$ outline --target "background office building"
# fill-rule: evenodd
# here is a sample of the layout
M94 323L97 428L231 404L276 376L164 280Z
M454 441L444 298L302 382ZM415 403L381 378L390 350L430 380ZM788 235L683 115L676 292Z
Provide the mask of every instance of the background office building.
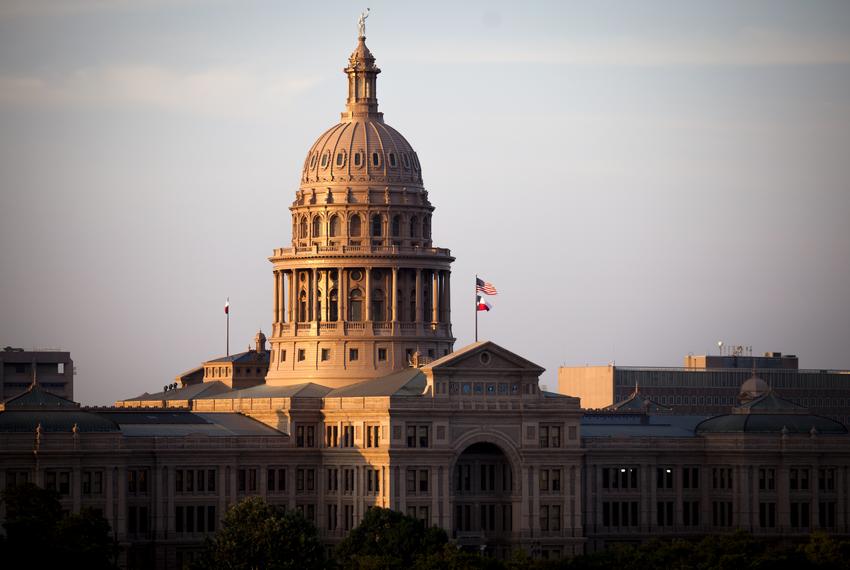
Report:
M797 356L771 352L761 356L685 356L683 367L639 367L610 365L558 368L559 392L579 397L585 409L600 409L626 399L638 388L643 396L671 409L672 413L681 414L716 415L729 412L736 403L739 388L754 372L772 388L778 391L784 398L809 409L814 414L826 416L846 424L850 419L850 370L799 369Z

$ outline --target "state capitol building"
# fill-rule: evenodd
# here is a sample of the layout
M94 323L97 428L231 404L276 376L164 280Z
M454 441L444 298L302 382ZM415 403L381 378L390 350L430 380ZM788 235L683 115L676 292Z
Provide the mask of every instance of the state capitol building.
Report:
M250 495L299 511L314 522L329 548L342 539L372 506L391 508L444 528L458 545L502 558L520 546L536 557L557 558L660 536L693 537L742 529L768 537L805 536L820 527L835 535L850 536L850 437L844 425L782 398L753 371L727 414L679 415L635 390L630 397L605 410L584 411L578 398L542 390L538 382L543 368L487 340L455 349L451 323L451 252L437 244L431 230L435 208L423 183L422 166L411 144L384 120L377 101L378 68L362 34L346 65L347 98L340 122L323 132L309 148L292 206L292 243L271 252L273 321L268 338L258 332L252 350L210 360L181 375L166 391L125 399L108 408L86 408L33 382L29 389L6 400L0 410L0 488L28 480L58 491L67 510L94 507L105 515L121 547L122 567L182 568L217 527L228 507Z

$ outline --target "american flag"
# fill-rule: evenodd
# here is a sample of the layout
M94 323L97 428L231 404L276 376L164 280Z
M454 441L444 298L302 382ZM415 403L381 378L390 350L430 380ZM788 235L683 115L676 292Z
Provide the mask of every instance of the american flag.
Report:
M487 295L497 295L498 292L493 284L476 277L476 292L483 293Z

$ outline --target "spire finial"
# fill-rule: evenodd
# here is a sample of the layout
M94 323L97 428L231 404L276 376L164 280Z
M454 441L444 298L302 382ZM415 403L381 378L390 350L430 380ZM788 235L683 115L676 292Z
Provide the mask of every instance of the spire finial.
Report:
M361 13L358 19L358 38L365 38L365 21L369 15L370 9L367 7L365 12L361 12Z

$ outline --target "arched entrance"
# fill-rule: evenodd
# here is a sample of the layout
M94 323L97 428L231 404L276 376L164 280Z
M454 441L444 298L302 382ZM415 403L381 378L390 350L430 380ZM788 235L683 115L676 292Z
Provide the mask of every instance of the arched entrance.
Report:
M459 545L469 549L489 552L501 556L509 543L514 530L514 513L517 483L508 457L498 445L490 442L477 442L466 448L458 457L455 463L452 476L453 534Z

